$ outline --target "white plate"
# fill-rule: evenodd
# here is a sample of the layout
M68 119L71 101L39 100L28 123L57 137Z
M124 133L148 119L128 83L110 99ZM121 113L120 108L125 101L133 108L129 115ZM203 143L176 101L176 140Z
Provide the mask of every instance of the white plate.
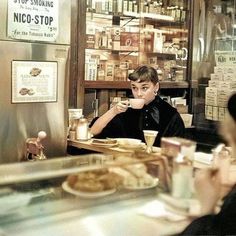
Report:
M143 147L144 143L140 142L142 141L138 139L126 138L116 138L117 141L119 146L123 148L127 148L132 149L139 148Z
M116 192L116 189L112 189L104 191L96 192L88 192L78 191L73 189L68 185L67 181L66 181L62 183L62 186L63 190L74 195L85 198L95 198L102 197L112 194Z
M144 149L145 148L145 144L139 144L137 145L119 145L120 148L129 149Z
M153 179L153 183L151 185L147 186L124 186L125 189L134 190L142 190L149 189L153 188L157 186L159 181L158 179Z
M118 143L117 142L115 143L106 143L105 140L103 144L101 139L101 143L94 143L92 140L91 143L93 145L103 147L110 147L117 146Z
M92 143L92 145L102 147L112 147L117 146L117 144L113 144L99 143Z

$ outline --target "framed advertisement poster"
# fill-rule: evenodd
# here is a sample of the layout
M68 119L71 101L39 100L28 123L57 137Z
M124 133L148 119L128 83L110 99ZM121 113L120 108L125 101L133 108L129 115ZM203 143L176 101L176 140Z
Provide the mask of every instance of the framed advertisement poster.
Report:
M18 61L14 60L16 61L12 61L12 103L23 103L46 102L57 102L57 88L58 80L57 76L58 68L57 62L53 61Z

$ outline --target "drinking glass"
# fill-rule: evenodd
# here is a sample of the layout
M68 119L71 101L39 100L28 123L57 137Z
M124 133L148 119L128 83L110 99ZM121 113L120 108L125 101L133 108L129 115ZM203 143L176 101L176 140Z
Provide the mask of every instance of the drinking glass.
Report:
M158 133L158 131L150 130L143 130L144 136L145 141L147 146L146 148L146 152L149 153L153 152L152 151L152 148L155 141L156 137Z

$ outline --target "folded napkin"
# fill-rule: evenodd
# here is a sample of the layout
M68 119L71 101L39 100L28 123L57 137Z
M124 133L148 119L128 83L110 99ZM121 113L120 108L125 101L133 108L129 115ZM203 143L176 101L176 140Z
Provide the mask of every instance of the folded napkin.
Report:
M161 201L157 200L154 200L147 203L143 206L138 209L138 213L142 215L155 218L162 219L170 221L179 221L187 219L187 217L182 215L177 214L169 211L166 207L165 203Z
M211 165L213 160L213 155L211 154L200 152L195 152L194 157L194 161L197 161L202 163Z

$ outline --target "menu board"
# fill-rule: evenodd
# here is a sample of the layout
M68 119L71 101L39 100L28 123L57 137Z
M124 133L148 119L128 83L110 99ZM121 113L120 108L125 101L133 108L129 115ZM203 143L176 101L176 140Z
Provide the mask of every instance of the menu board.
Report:
M8 0L8 20L7 31L8 37L16 39L21 39L38 41L42 41L55 42L57 38L58 34L58 0L43 1L21 0Z
M57 62L35 61L12 61L12 103L22 103L45 102L57 102Z

